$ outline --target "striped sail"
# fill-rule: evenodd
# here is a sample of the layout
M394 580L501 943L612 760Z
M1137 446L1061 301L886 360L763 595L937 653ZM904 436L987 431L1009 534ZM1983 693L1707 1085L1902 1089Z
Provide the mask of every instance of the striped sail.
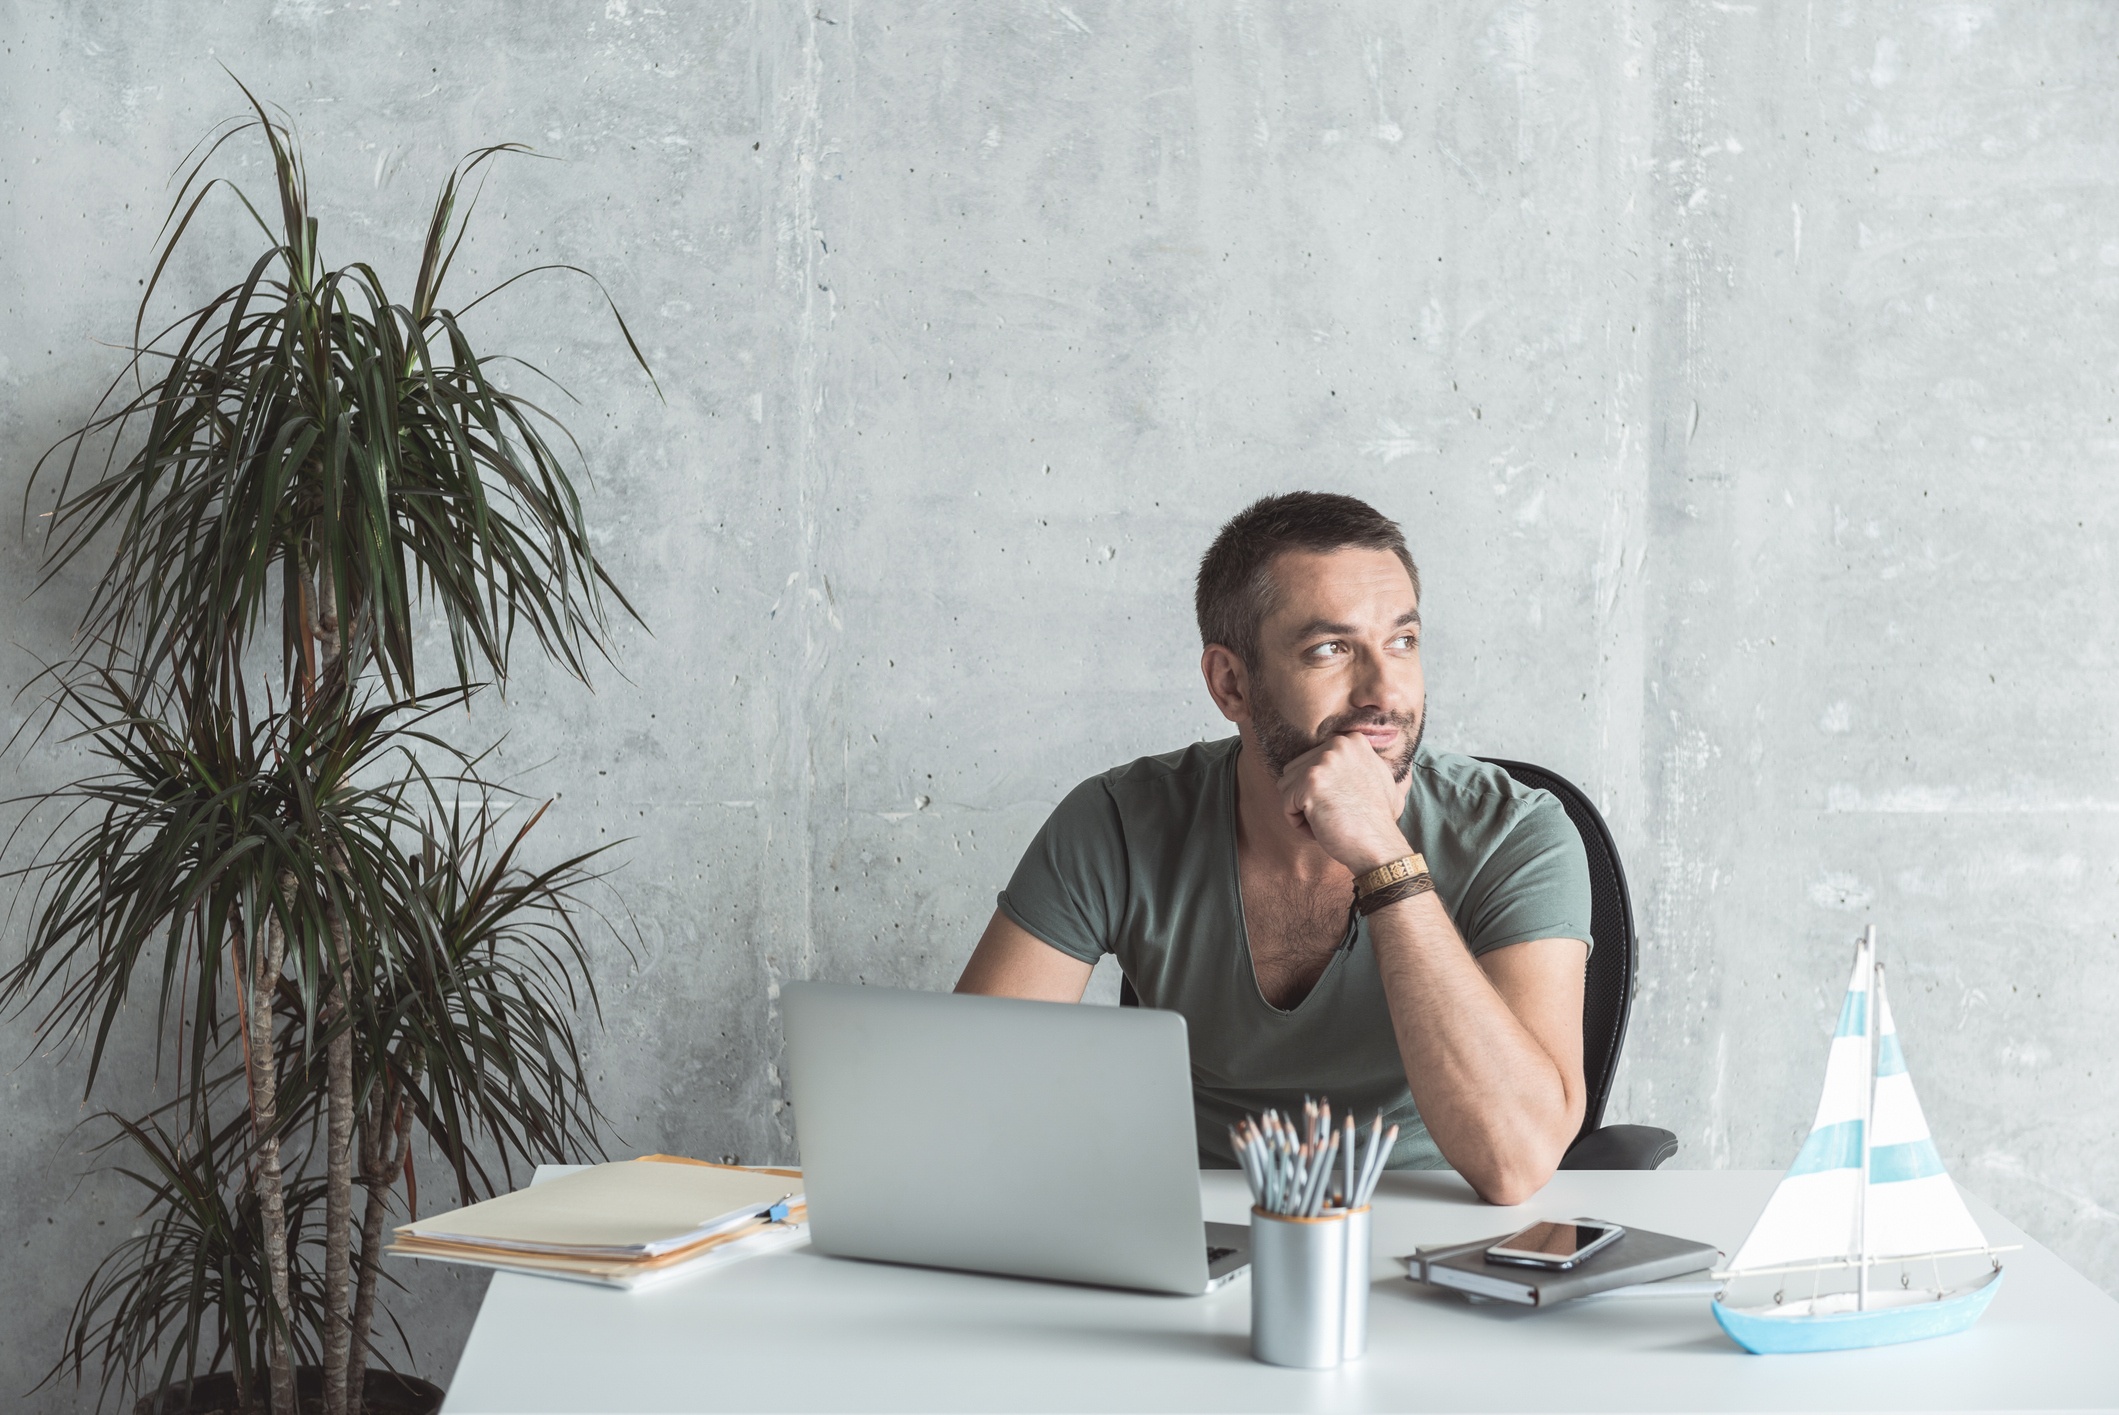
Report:
M1866 1222L1868 1253L1877 1259L1984 1248L1988 1243L1940 1161L1906 1066L1885 995L1882 971L1878 970L1875 987L1878 1035L1872 1115Z
M1871 1021L1872 947L1866 935L1861 943L1830 1048L1822 1094L1810 1134L1729 1268L1729 1272L1860 1257L1864 1127L1869 1115L1871 1080Z

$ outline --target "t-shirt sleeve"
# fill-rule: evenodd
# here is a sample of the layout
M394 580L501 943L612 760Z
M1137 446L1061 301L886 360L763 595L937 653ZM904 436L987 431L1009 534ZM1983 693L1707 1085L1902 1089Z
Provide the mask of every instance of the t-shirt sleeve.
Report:
M1123 913L1128 871L1122 820L1102 778L1090 778L1065 797L1032 840L996 903L1003 914L1043 942L1092 965L1114 946Z
M1578 833L1556 797L1539 790L1531 799L1478 871L1457 923L1474 956L1516 943L1545 938L1575 938L1591 944L1591 892L1587 859Z

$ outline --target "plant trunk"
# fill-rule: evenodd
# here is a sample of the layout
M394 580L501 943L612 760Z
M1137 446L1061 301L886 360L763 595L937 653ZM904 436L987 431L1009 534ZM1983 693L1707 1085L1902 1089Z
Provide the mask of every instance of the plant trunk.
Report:
M277 913L268 912L264 925L264 951L251 975L246 999L249 1040L247 1060L251 1116L258 1140L257 1177L261 1221L273 1310L267 1314L271 1402L275 1415L298 1415L291 1343L292 1309L283 1182L276 1128L277 1072L272 1013L274 993L285 955L284 929ZM283 880L283 890L291 895L290 881Z
M387 1216L388 1194L403 1169L409 1141L410 1113L399 1097L394 1079L386 1079L369 1111L361 1140L361 1174L368 1191L362 1226L357 1292L352 1315L349 1367L348 1415L360 1415L369 1339L382 1254L382 1230Z
M338 850L328 852L332 875L327 913L334 974L331 996L322 1012L329 1039L326 1044L327 1096L327 1164L324 1281L325 1313L322 1366L325 1415L346 1415L349 1383L351 1280L350 1266L354 1113L353 1089L352 990L354 978L343 892L346 876ZM319 569L316 614L320 700L334 702L342 669L340 625L333 577L328 562ZM362 1382L354 1377L351 1387L358 1391Z
M346 1415L349 1380L347 1361L350 1344L350 1236L352 1203L353 1065L349 997L353 973L346 959L347 931L341 911L335 906L330 909L330 933L340 963L332 1000L324 1011L326 1027L335 1029L327 1044L327 1170L324 1277L326 1313L322 1362L325 1415Z
M329 699L340 686L340 676L347 666L344 661L342 627L338 614L335 581L328 562L319 568L314 632L317 649L318 669L316 691L320 699Z
M372 1315L372 1293L375 1269L380 1257L378 1246L383 1212L374 1179L383 1162L381 1129L391 1091L386 1072L376 1083L362 1117L362 1125L357 1139L359 1180L367 1189L356 1267L356 1291L350 1326L348 1415L360 1415L364 1381L355 1377L356 1368L365 1369L366 1360L367 1323Z

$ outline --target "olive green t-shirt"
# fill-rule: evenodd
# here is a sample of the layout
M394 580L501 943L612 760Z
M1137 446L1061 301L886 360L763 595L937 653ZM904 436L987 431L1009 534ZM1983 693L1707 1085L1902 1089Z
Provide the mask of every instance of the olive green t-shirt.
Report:
M1365 918L1354 918L1348 936L1308 995L1286 1011L1264 1001L1251 966L1238 880L1235 767L1241 739L1231 738L1137 760L1084 781L1062 801L1028 848L997 904L1008 917L1042 941L1087 963L1113 953L1145 1006L1178 1011L1187 1021L1199 1146L1204 1164L1231 1163L1227 1128L1243 1115L1274 1107L1293 1114L1307 1095L1331 1100L1335 1117L1351 1111L1364 1127L1378 1110L1402 1132L1388 1164L1396 1168L1445 1168L1409 1093ZM1546 936L1591 940L1589 871L1579 837L1556 797L1521 785L1498 766L1422 747L1415 757L1402 827L1413 848L1425 856L1442 902L1473 955Z

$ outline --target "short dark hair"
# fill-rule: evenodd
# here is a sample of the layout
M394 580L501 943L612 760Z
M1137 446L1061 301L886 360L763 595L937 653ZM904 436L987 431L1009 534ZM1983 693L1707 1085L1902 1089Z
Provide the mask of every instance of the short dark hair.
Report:
M1421 579L1399 526L1363 501L1344 495L1316 492L1296 492L1262 498L1225 522L1201 562L1196 580L1195 607L1203 645L1219 644L1233 651L1247 666L1257 663L1258 637L1262 624L1276 606L1278 588L1271 572L1272 561L1285 551L1322 552L1351 548L1391 551L1405 567L1417 601Z

